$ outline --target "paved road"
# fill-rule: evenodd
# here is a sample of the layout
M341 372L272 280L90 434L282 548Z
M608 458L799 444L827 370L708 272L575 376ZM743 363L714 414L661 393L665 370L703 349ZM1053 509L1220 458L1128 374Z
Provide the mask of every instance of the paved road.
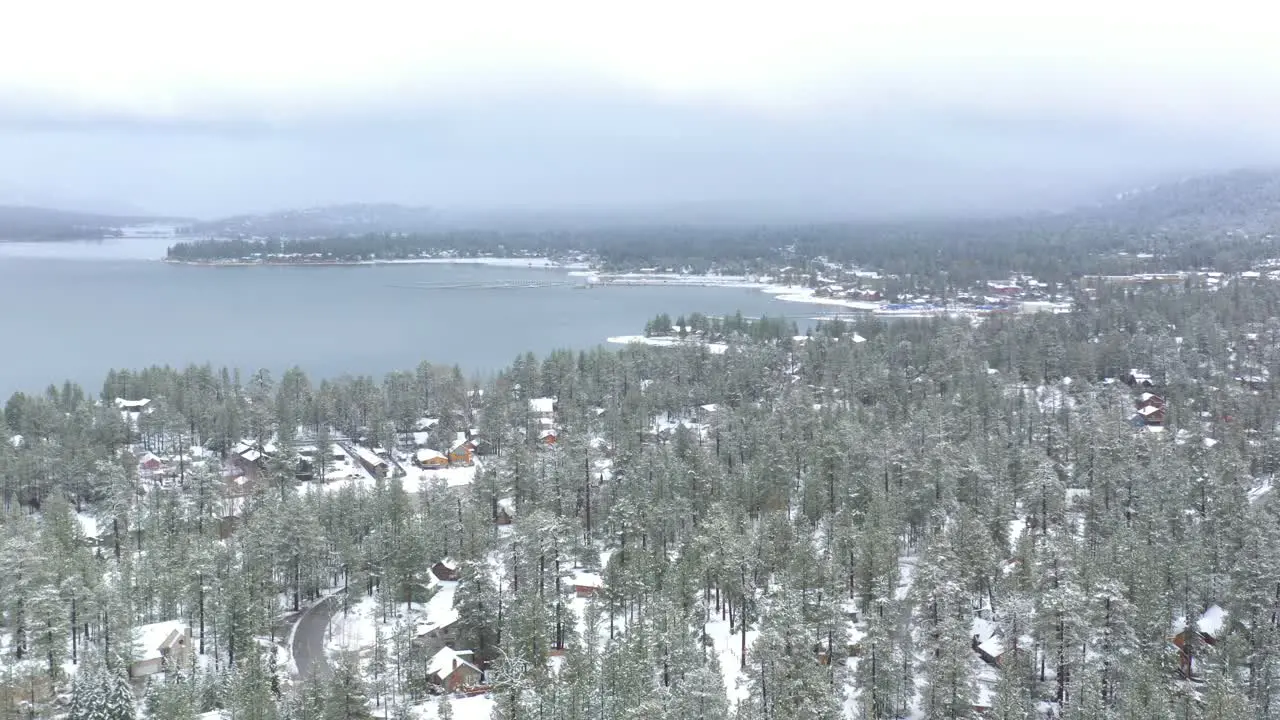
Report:
M339 607L336 596L330 596L310 608L301 615L294 632L291 651L300 677L307 678L327 672L328 666L324 645L326 630L330 620Z

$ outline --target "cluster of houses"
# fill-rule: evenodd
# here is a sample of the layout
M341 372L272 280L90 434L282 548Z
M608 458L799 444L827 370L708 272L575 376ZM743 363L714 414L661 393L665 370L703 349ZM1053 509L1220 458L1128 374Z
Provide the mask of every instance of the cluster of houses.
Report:
M439 431L439 420L435 418L422 418L415 425L414 431L404 436L404 444L412 453L412 462L416 467L426 470L436 470L451 467L467 467L473 465L476 457L489 454L492 450L488 443L481 438L478 429L474 428L454 433L452 437L445 437ZM446 448L443 452L439 447Z
M1163 429L1166 417L1166 401L1162 396L1152 392L1157 385L1150 374L1136 369L1132 369L1121 378L1124 383L1135 390L1138 394L1135 400L1135 411L1129 418L1131 424L1139 428L1144 428L1153 431L1159 431Z
M1180 287L1189 285L1212 289L1217 289L1226 285L1231 281L1255 282L1265 277L1269 279L1280 279L1280 270L1248 270L1233 274L1220 271L1207 270L1137 273L1125 275L1090 275L1082 277L1082 285L1089 289L1095 289L1105 285L1132 288Z
M829 268L814 275L801 275L802 282L812 282L814 297L869 303L886 303L879 309L891 312L900 312L944 309L980 313L995 313L1020 310L1024 303L1043 303L1054 299L1053 287L1028 275L1015 275L1007 279L986 281L968 289L943 293L920 288L910 293L895 293L890 290L879 273L857 269ZM792 277L785 272L791 268L784 268L781 272L784 278Z

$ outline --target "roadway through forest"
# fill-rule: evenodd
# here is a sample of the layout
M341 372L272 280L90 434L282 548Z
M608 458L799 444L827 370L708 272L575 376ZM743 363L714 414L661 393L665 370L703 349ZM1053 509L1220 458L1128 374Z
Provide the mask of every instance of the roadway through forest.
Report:
M297 621L292 640L291 651L299 677L305 679L326 673L328 668L325 646L325 637L329 623L338 608L335 595L327 597L306 610Z

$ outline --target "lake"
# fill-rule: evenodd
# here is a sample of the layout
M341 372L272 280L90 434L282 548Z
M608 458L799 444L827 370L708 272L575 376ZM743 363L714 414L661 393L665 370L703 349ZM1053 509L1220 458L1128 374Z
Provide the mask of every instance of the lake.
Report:
M18 390L31 392L70 379L96 394L108 369L211 362L248 371L267 368L276 375L296 364L315 379L348 373L380 375L393 370L415 368L421 361L460 366L467 375L489 374L507 366L519 353L591 348L610 336L640 333L646 321L659 312L761 315L797 315L817 308L779 301L755 289L678 286L626 286L578 289L571 286L493 287L507 283L575 280L564 271L470 265L414 264L308 267L291 266L205 267L175 265L157 261L171 240L144 239L48 244L0 243L0 336L6 339L0 371L0 397Z

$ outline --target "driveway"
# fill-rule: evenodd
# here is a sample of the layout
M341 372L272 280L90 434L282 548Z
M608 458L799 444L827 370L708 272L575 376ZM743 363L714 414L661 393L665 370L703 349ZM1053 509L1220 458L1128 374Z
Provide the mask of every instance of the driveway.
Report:
M338 606L335 595L325 598L306 610L299 619L294 632L291 650L299 676L305 679L326 673L328 668L325 646L325 637L328 625Z

